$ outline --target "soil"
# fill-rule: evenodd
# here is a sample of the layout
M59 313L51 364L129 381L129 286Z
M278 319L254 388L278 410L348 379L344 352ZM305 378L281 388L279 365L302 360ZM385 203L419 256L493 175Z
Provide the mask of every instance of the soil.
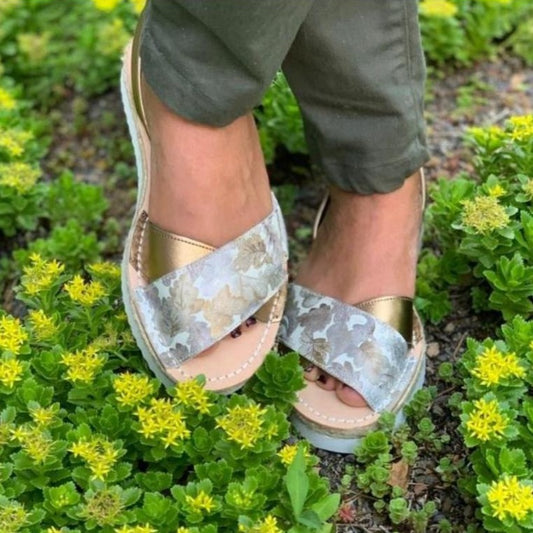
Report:
M432 157L426 167L427 180L432 183L438 176L451 177L460 172L473 173L471 155L463 145L462 140L466 127L473 125L503 124L510 115L533 112L533 70L514 58L502 57L492 61L482 62L466 69L431 73L427 94L428 139ZM110 202L109 215L119 221L123 234L128 230L134 202L135 186L132 154L117 92L111 92L89 102L70 99L57 112L58 126L51 151L44 163L47 175L54 175L61 168L70 168L80 180L103 184ZM438 378L438 366L445 361L455 362L460 356L468 336L480 339L489 334L487 318L472 315L467 295L459 292L453 294L454 309L451 315L438 326L427 325L428 355L427 384L437 386L437 395L431 409L431 416L437 428L437 435L448 434L451 438L441 451L422 447L415 465L403 474L407 487L407 495L412 508L420 508L425 501L435 500L439 510L427 531L438 531L436 524L440 518L447 517L454 525L455 531L462 531L474 516L476 504L463 496L452 480L445 481L435 470L441 457L450 456L458 464L466 455L457 427L458 420L447 405L449 396L460 389L459 385L451 386ZM295 270L309 244L311 223L324 190L323 182L312 177L307 156L289 154L280 150L274 166L269 169L274 185L296 185L295 204L287 220L292 252L291 273ZM359 491L353 485L343 492L343 511L341 515L347 523L339 522L337 531L345 533L396 531L373 508L373 499ZM354 457L318 452L321 459L321 470L331 481L333 488L338 489L346 464L354 463Z

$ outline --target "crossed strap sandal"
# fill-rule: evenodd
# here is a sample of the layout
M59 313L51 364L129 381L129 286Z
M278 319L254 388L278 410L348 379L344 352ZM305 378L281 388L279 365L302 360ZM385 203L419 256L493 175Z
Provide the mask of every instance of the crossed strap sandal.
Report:
M353 407L340 400L335 390L326 390L313 381L306 380L306 387L299 393L293 416L293 423L300 433L318 448L341 453L352 453L366 434L377 427L378 418L386 411L395 413L397 425L404 420L402 408L424 383L426 342L422 323L410 297L389 296L372 299L352 305L318 293L299 284L289 284L287 301L279 335L280 342L300 354L307 369L314 366L355 390L365 399L367 407ZM329 203L326 196L319 209L313 230L314 238ZM421 198L423 212L425 195L424 177L421 170Z
M164 230L150 220L148 205L150 186L150 144L142 102L140 82L139 33L139 29L125 52L121 80L122 98L134 147L139 180L137 202L133 223L126 241L122 267L122 290L125 308L133 334L144 357L154 374L166 385L204 375L208 389L227 394L241 387L259 367L275 342L285 303L287 288L287 237L282 215L276 199L272 197L273 210L268 216L234 240L218 248Z

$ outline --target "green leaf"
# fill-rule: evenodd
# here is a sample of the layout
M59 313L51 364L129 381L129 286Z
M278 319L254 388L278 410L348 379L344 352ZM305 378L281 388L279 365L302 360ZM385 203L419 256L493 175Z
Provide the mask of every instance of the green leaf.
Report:
M327 520L334 515L338 508L340 504L340 494L331 494L326 497L312 505L311 508L323 521Z
M309 488L309 480L305 470L305 461L304 450L300 447L292 463L288 468L285 478L286 487L289 494L293 512L296 519L299 517L302 512L307 496Z

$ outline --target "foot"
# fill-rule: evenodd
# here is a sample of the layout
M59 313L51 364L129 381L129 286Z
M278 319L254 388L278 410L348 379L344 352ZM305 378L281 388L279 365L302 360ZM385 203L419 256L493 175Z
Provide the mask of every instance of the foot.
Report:
M255 124L251 114L239 118L227 126L218 128L192 122L175 114L157 96L142 79L142 94L151 146L151 185L149 199L149 212L151 221L164 230L193 239L217 248L233 240L264 219L272 210L271 196L268 178ZM241 333L255 324L255 319L251 317L230 334L232 338L240 337Z
M416 271L422 210L420 173L417 172L405 180L402 187L388 194L359 195L345 192L333 187L330 192L330 202L324 219L320 225L309 255L300 267L296 283L349 304L354 304L382 296L414 296ZM306 379L314 381L326 390L336 390L338 397L347 404L356 407L362 407L368 405L359 393L313 366L305 372Z
M211 127L189 121L175 114L158 98L143 79L142 86L143 100L151 143L151 187L149 201L149 211L152 222L166 230L217 247L234 239L266 217L272 210L271 197L267 174L256 128L251 114L239 118L227 126L220 128Z

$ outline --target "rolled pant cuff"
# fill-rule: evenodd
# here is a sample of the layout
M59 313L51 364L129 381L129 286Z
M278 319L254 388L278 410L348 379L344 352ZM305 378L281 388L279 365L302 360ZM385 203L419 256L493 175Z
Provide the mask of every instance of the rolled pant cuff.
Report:
M389 193L401 187L406 179L423 166L430 158L429 152L425 146L416 143L402 158L374 166L361 167L357 165L357 160L351 161L343 161L323 159L317 163L325 175L327 181L345 191L365 195L377 193Z

